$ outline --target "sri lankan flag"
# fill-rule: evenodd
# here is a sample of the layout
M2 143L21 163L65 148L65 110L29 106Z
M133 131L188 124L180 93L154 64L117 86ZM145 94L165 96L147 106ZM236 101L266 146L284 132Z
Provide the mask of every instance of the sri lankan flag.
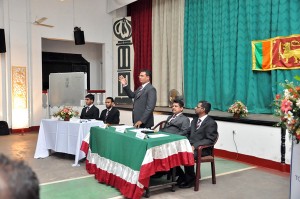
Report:
M300 35L292 35L285 37L279 37L271 38L266 40L252 41L252 70L263 71L278 69L300 69Z

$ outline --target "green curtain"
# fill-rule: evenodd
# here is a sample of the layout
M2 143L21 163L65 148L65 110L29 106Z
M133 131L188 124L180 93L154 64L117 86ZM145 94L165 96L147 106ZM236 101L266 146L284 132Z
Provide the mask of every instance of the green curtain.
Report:
M300 0L185 0L185 6L184 49L184 88L186 107L190 108L195 107L198 101L203 99L212 103L213 109L227 111L228 107L236 100L240 100L245 103L251 113L272 113L273 109L271 105L276 94L282 92L282 88L278 83L288 80L293 80L294 75L299 74L300 70L277 70L266 72L258 72L252 71L252 63L251 40L262 40L278 36L286 36L300 33L299 13L300 7Z

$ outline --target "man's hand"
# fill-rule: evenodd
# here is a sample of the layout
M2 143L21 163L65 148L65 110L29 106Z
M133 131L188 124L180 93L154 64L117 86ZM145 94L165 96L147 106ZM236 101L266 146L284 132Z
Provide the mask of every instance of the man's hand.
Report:
M193 151L193 154L195 149L193 145L192 147L192 153Z
M134 126L136 128L140 128L140 126L142 123L142 121L137 121Z
M123 75L121 75L120 77L119 75L119 80L123 86L127 85L128 83L127 84L127 79L123 77Z

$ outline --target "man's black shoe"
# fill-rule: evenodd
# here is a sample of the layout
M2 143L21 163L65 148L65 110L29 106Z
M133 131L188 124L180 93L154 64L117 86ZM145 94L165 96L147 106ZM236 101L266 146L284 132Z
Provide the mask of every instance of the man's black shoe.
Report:
M185 182L183 177L179 177L176 181L176 184L175 185L179 186Z
M194 186L194 181L190 181L192 182L185 182L180 185L179 184L179 188L190 188Z

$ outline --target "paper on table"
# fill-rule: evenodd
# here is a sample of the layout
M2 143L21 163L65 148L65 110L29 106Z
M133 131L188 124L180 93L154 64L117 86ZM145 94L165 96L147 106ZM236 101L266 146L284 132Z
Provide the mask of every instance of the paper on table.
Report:
M119 126L112 126L113 128L120 129L124 129L125 130L127 128L133 128L133 126L127 125L123 125Z
M148 133L148 137L151 138L156 138L169 136L170 135L160 134L153 134L149 135Z
M117 129L116 130L116 131L122 133L124 133L127 128L133 128L133 126L125 125L121 125L123 126L111 126Z

